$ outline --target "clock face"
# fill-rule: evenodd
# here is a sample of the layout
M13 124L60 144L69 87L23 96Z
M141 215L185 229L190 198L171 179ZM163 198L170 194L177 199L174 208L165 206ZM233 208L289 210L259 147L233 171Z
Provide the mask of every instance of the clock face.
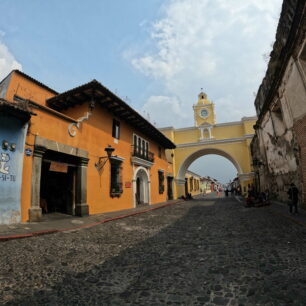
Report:
M209 113L208 114L208 110L206 109L201 109L201 110L200 114L202 118L207 118Z

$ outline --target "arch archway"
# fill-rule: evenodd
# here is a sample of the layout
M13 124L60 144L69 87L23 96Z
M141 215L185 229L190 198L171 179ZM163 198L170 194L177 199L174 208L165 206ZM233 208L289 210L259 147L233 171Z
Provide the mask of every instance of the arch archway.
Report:
M191 164L197 159L200 157L207 155L212 154L218 155L224 157L230 161L235 167L237 170L238 175L239 174L243 174L242 169L238 162L227 152L224 151L220 149L212 148L205 148L201 149L198 149L200 150L194 152L185 158L180 167L177 176L177 181L181 181L185 180L185 176L186 172Z
M150 202L150 189L149 182L150 184L149 178L149 174L147 170L143 167L138 167L136 171L135 170L134 181L134 201L135 205L133 206L136 206L144 204L149 204Z

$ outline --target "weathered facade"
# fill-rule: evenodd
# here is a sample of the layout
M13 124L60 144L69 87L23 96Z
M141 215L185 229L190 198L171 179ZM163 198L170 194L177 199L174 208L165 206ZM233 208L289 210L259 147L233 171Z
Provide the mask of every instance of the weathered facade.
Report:
M20 204L21 192L22 176L23 160L25 139L31 114L26 104L12 103L0 98L0 150L0 217L0 224L18 223L21 219L21 209Z
M304 194L301 200L305 203L306 181L306 144L305 140L306 134L306 46L305 42L306 24L306 7L305 0L284 1L277 30L276 37L265 77L260 86L256 97L255 104L258 119L255 126L256 134L251 144L251 148L257 189L262 191L268 189L275 198L284 201L288 198L287 193L290 183L295 183Z

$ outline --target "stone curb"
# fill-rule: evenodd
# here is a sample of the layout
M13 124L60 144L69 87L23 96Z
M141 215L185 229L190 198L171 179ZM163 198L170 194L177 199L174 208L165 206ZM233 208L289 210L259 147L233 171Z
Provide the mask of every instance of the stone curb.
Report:
M179 200L174 202L163 204L159 206L155 207L153 207L143 210L127 214L109 218L101 220L97 222L69 228L56 229L37 231L29 233L14 235L0 236L0 242L3 242L11 240L28 238L33 237L52 234L61 232L65 232L89 228L105 223L118 220L121 219L146 213L155 210L167 207L185 202L184 200Z

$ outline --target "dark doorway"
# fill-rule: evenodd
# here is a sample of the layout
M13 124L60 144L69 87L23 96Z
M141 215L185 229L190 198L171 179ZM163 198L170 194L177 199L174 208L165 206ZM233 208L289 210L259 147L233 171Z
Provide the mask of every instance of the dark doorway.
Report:
M141 179L138 177L137 176L136 183L136 201L137 205L142 204L140 198L140 193Z
M167 190L168 200L173 200L173 187L172 189L173 181L173 177L167 177Z
M41 188L40 192L42 213L52 213L57 212L67 214L74 215L75 205L75 180L76 160L73 156L51 151L47 151L43 159L41 177Z
M189 179L185 178L185 196L187 196L189 192L188 189L188 180Z

